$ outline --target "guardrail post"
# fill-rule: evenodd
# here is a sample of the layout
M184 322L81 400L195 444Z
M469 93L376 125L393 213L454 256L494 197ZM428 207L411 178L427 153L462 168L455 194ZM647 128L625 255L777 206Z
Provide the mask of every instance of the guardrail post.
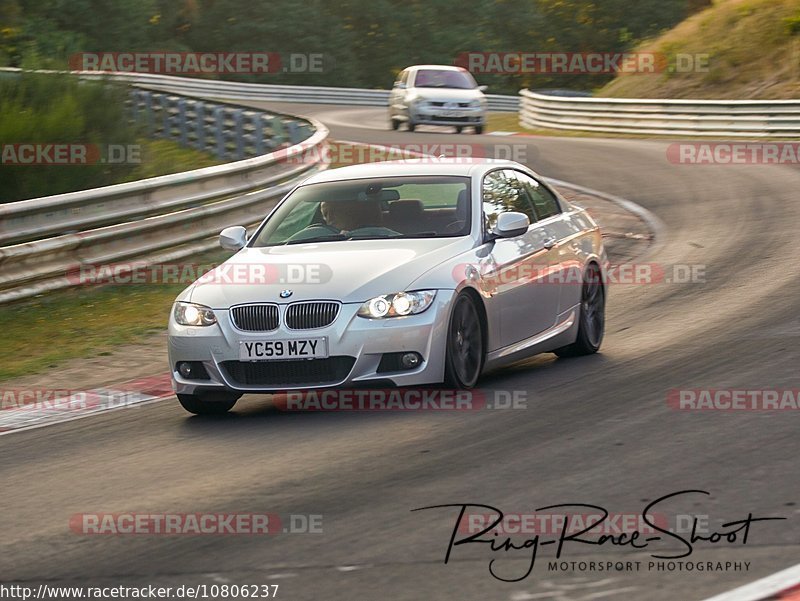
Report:
M224 159L226 150L224 133L225 127L224 107L219 106L215 108L213 112L215 121L214 124L214 134L216 146L215 154L217 158Z
M171 126L170 123L169 98L165 95L160 95L161 122L162 126L161 137L165 138L169 138Z
M197 101L195 104L195 121L194 125L195 129L195 148L200 151L204 151L206 143L205 114L205 104L201 101Z
M139 125L140 123L139 96L139 92L132 88L127 101L130 114L130 117L134 124Z
M243 159L245 155L244 140L243 133L244 135L243 124L243 110L235 110L233 112L235 144L236 148L236 156L237 160Z
M181 98L178 102L178 117L179 139L181 146L186 147L188 146L188 139L187 108L187 101Z
M286 139L286 129L283 121L281 117L276 116L271 119L271 128L272 136L271 136L274 141L273 147L281 145Z
M261 113L250 113L251 121L253 128L254 147L256 155L260 155L265 154L264 133L264 122Z
M154 119L152 101L152 94L149 92L144 92L144 108L146 124L146 129L148 137L154 137Z
M299 143L302 139L302 132L299 128L297 122L293 121L289 121L287 124L287 128L289 136L290 143L295 144Z

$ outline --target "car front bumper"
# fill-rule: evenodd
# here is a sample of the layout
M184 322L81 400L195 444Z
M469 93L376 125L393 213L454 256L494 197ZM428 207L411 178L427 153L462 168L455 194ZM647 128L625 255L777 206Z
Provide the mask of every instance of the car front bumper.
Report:
M422 314L384 319L366 319L355 315L361 303L343 304L335 321L328 327L311 330L288 330L283 324L272 332L243 332L234 327L227 310L214 310L218 324L205 327L181 326L171 317L169 324L168 351L173 390L179 394L196 394L204 392L271 393L283 391L328 388L383 386L414 386L442 382L444 375L445 342L454 290L438 290L433 304ZM326 337L329 358L338 358L327 363L312 363L329 360L315 359L263 361L239 361L240 342L276 340L297 340L312 337ZM398 371L377 371L384 353L417 352L423 359L415 368ZM184 361L202 363L209 379L186 379L177 370L177 364ZM248 374L260 372L259 383L245 383L242 374ZM262 373L266 370L272 374L264 382ZM309 384L309 378L318 380Z
M448 110L435 107L415 107L410 112L410 118L415 124L438 125L447 125L478 126L485 125L486 119L486 111L482 107L472 108L463 108Z

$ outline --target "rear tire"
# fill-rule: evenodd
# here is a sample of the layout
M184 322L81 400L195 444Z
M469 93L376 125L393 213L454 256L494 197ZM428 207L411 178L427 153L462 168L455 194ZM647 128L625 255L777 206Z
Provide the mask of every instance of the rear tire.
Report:
M480 135L483 134L484 130L484 126L482 125L478 125L473 129L475 129L475 133L476 135Z
M468 389L474 387L478 380L483 368L485 357L484 353L483 334L478 309L473 299L468 294L460 294L454 302L447 334L445 364L445 383L448 387L456 389Z
M582 287L580 310L580 318L578 332L575 342L555 350L555 354L560 357L573 357L594 354L599 350L603 340L605 321L605 292L599 267L595 264L591 264L587 269Z
M215 395L215 396L202 397L197 395L183 394L176 394L177 398L185 410L196 415L221 415L226 413L231 410L240 397L238 396L232 397L228 395L224 396Z
M457 126L456 125L455 130L457 134L461 134L463 130L463 126Z
M414 132L416 127L416 124L413 122L409 120L407 123L408 131L410 132Z
M398 130L401 122L396 119L392 118L391 121L391 129L394 130Z

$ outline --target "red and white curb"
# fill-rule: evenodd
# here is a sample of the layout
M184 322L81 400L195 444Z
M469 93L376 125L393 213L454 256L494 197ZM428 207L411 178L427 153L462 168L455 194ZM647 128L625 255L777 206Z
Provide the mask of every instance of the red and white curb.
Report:
M761 579L740 587L704 600L702 601L800 601L800 564L791 567Z
M0 436L84 418L104 412L134 407L161 400L173 396L169 374L141 378L92 389L79 390L9 389L3 389L0 385Z

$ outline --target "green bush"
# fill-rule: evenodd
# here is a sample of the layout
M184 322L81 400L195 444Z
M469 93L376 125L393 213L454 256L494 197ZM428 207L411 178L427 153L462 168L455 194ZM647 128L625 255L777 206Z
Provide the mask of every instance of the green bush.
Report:
M68 76L25 74L20 76L0 78L0 142L3 146L17 144L90 144L105 148L110 144L128 146L136 143L136 130L128 123L125 113L125 89L109 83L82 82ZM4 161L0 166L0 203L73 191L117 183L136 168L135 164L108 165L99 162L94 164L24 165L9 164Z
M790 35L796 35L800 34L800 15L796 15L796 16L785 18L784 21L787 33Z

